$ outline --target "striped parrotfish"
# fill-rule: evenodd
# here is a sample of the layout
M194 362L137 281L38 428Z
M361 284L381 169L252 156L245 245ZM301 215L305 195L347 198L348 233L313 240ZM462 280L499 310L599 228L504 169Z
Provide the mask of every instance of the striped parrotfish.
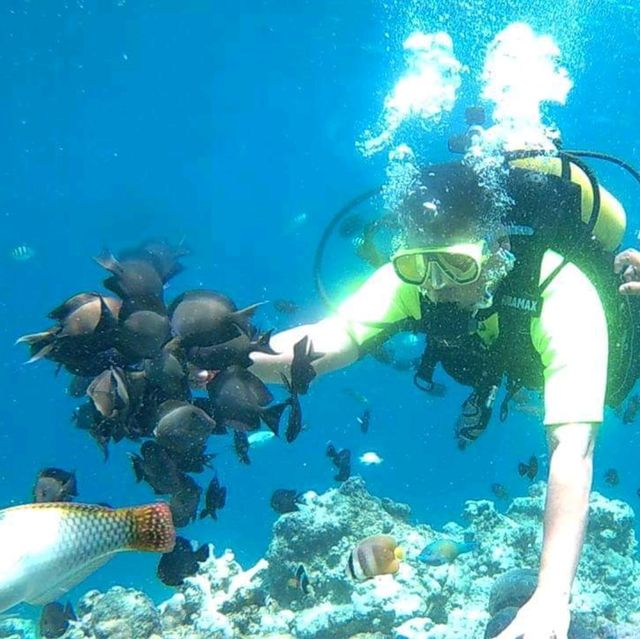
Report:
M438 566L453 562L460 554L472 551L477 544L469 537L466 541L460 542L449 539L443 539L434 541L425 546L417 558L428 565Z
M349 555L346 570L348 576L357 581L363 581L379 575L394 574L399 570L400 562L404 557L404 550L399 547L395 538L388 535L375 535L366 538L358 543Z
M55 600L105 563L117 552L129 550L151 551L163 553L171 551L175 543L175 530L169 506L164 502L128 508L114 509L101 506L62 502L23 505L0 510L0 613L21 602L43 605Z

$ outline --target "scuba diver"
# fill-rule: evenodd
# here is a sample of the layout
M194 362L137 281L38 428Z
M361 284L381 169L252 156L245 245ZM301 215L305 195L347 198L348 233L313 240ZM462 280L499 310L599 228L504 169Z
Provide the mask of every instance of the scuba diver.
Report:
M510 400L521 387L544 391L544 423L549 451L549 470L541 561L537 590L498 639L553 637L566 639L570 619L569 600L586 530L595 439L607 405L619 406L639 375L637 298L618 294L620 279L614 271L614 254L624 235L626 219L622 204L598 182L591 168L575 154L560 151L553 155L523 151L508 154L503 185L510 199L500 207L473 169L461 162L430 165L421 169L419 185L406 197L396 213L402 246L327 318L273 335L269 344L278 354L252 353L252 372L266 382L279 383L292 364L294 345L307 336L319 357L312 366L320 375L349 365L399 331L419 331L427 334L427 347L415 376L429 389L437 363L458 382L471 388L456 435L465 446L485 429L501 386L505 389L499 413L506 419Z

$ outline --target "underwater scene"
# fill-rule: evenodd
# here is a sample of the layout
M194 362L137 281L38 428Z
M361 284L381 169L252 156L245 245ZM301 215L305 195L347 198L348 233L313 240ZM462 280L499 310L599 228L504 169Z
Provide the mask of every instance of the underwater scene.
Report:
M637 142L640 6L630 0L568 1L470 0L8 0L2 5L0 239L0 373L5 391L0 431L0 639L292 639L640 639L640 386L640 148Z

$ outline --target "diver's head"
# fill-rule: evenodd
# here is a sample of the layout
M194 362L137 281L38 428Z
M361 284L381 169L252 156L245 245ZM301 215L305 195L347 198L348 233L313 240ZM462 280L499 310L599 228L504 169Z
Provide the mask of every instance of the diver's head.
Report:
M419 286L431 301L455 303L470 310L491 306L493 294L499 283L513 266L514 257L509 253L509 243L504 228L493 209L488 191L480 185L477 174L468 166L457 163L429 166L422 171L420 186L412 191L402 205L399 215L402 232L402 248L393 255L392 260L396 273L402 280Z

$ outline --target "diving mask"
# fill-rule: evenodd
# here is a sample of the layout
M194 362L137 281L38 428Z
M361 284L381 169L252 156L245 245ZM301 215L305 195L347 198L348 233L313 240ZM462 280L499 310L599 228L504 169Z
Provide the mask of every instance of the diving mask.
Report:
M485 257L486 240L470 243L465 243L442 247L404 249L395 253L391 259L395 272L401 280L414 285L421 285L428 281L429 285L436 290L451 284L458 285L470 284L478 280Z

